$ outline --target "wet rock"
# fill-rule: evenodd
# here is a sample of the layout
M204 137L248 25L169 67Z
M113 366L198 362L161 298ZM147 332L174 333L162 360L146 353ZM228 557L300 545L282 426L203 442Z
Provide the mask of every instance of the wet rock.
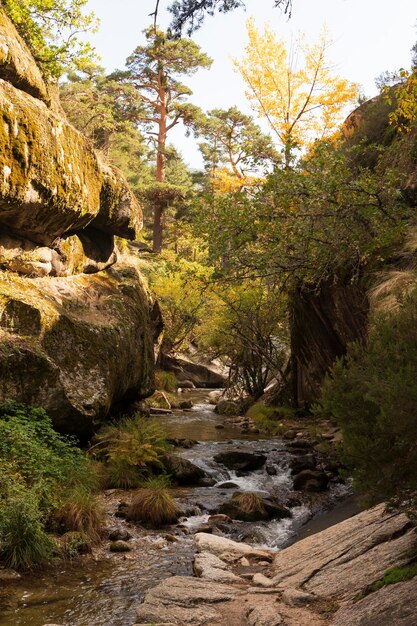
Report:
M220 453L214 456L215 463L216 462L223 465L229 469L242 471L246 472L258 470L264 466L267 457L265 455L245 450L229 450Z
M268 475L273 476L277 475L278 471L276 466L272 464L268 464L265 466L265 470Z
M109 549L112 552L120 553L123 552L128 552L132 549L130 545L124 541L120 540L116 540L118 541L114 541L110 544Z
M215 555L208 552L202 552L195 555L193 563L193 568L196 575L200 578L222 583L228 583L239 582L241 579L236 575L229 571L227 564Z
M265 508L268 513L270 519L279 519L288 518L292 516L291 511L287 507L282 505L279 501L273 498L263 498L263 504Z
M178 542L178 538L174 535L171 533L164 533L162 536L166 541L170 543L174 543Z
M239 487L237 484L231 481L224 481L226 482L219 483L215 486L218 488L223 489L238 489Z
M146 592L143 603L137 610L137 624L161 623L171 625L184 626L188 624L195 626L200 626L217 623L220 618L218 607L220 603L229 602L239 593L238 589L227 585L196 578L175 576L161 582L154 588Z
M228 515L231 519L249 522L262 521L270 519L268 512L264 506L262 498L253 493L237 493L229 500L220 504L218 511L223 514Z
M240 404L231 400L222 399L217 402L215 411L220 415L231 416L238 416L241 412Z
M225 428L224 424L216 424L215 427L216 429L220 430Z
M186 449L190 449L196 445L197 445L198 441L189 439L181 438L169 438L168 437L167 442L174 447L180 447Z
M187 410L192 408L193 406L193 402L190 400L184 400L186 401L181 401L179 404L179 408L183 410Z
M228 516L224 514L213 514L215 515L211 515L208 519L208 524L227 523L232 523L233 520Z
M293 440L295 439L297 435L297 431L295 430L287 430L283 435L283 439L288 440Z
M328 485L329 479L327 475L323 472L319 471L309 470L306 469L297 474L294 478L294 490L299 491L303 491L313 493L321 492L326 490Z
M167 471L171 476L174 482L179 485L200 485L203 480L212 480L203 470L188 460L172 454L167 456L164 462Z
M125 502L120 502L115 513L115 516L121 518L126 518L129 507L129 504Z
M180 388L187 389L193 389L195 388L195 384L192 381L188 380L184 380L177 383Z
M109 529L108 535L108 539L112 541L119 541L117 540L127 541L132 538L131 532L129 534L128 530L121 527L116 527L114 528Z
M301 439L297 439L296 441L291 441L286 444L288 449L289 448L293 451L304 451L312 447L312 442L306 439L305 440Z
M243 567L248 567L250 566L250 562L249 561L246 557L242 557L239 562Z
M306 454L290 460L289 465L291 469L291 472L293 475L305 470L314 470L316 467L316 460L313 454Z
M2 584L10 582L14 582L20 579L21 575L13 570L0 568L0 581Z

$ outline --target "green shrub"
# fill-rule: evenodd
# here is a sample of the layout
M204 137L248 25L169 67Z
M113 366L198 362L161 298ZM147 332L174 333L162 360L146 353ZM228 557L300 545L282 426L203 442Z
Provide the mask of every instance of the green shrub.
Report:
M90 510L95 480L88 460L72 439L58 434L52 427L51 420L42 409L31 408L18 403L9 403L0 406L0 560L17 569L32 569L46 564L52 555L55 544L45 531L57 528L57 513L73 500L72 506L80 507L80 502L75 500L76 493L82 489L85 493L85 506L90 498ZM71 530L62 516L59 526L61 531Z
M131 418L125 418L118 422L104 427L96 437L96 442L90 450L98 459L104 460L104 484L109 487L127 488L135 487L155 469L163 469L163 458L167 451L168 447L163 430L157 421L136 416Z
M72 531L64 534L62 537L60 542L61 552L65 558L71 559L81 554L87 554L92 552L92 543L90 537L86 533L77 531Z
M145 483L144 487L138 490L134 496L127 513L127 519L147 524L154 528L169 524L175 523L178 519L180 512L169 490L169 479L165 476L160 476L150 480Z
M155 381L156 389L171 392L175 392L177 388L177 380L175 375L171 372L166 371L162 370L157 370L155 373Z
M343 460L352 470L357 488L372 497L406 497L417 490L417 448L415 444L417 437L417 422L416 418L417 396L416 374L417 370L417 292L405 299L399 311L395 313L380 315L374 319L367 345L354 344L350 348L346 357L337 361L324 382L320 403L316 411L334 416L341 427L343 436Z
M18 477L8 473L11 467L5 468L3 463L0 469L0 485L1 489L0 504L0 559L6 566L19 570L35 569L46 565L52 556L55 545L53 541L45 532L43 516L39 508L38 497L34 490L26 489Z
M294 416L294 412L292 409L284 407L278 407L266 406L260 403L256 403L248 410L247 414L254 422L257 427L264 432L273 435L282 435L288 428L280 423L281 421Z

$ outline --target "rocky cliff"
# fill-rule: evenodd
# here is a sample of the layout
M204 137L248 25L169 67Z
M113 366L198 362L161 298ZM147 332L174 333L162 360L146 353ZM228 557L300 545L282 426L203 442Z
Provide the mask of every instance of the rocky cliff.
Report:
M101 163L87 140L66 121L52 86L45 80L25 44L0 8L0 227L0 401L16 400L47 408L59 429L81 435L90 433L95 422L103 420L114 404L146 397L153 392L154 345L161 323L159 312L135 267L119 258L114 236L133 240L142 226L141 208L120 172Z
M410 243L405 242L401 249L391 251L383 263L378 259L379 271L372 273L365 271L359 276L342 279L333 278L316 285L300 285L290 296L291 364L291 389L282 390L278 396L278 401L290 397L296 406L303 407L317 400L325 374L336 359L346 353L348 343L366 338L369 313L375 303L375 290L388 301L392 293L391 286L400 292L400 287L408 288L415 283L415 270L417 259L415 240L415 225L410 224ZM413 126L408 133L396 133L389 121L389 115L395 105L394 98L389 101L383 96L378 96L363 104L348 117L342 129L344 140L341 150L355 148L349 156L354 165L377 171L381 177L391 177L394 172L400 181L398 191L410 207L417 207L417 128Z

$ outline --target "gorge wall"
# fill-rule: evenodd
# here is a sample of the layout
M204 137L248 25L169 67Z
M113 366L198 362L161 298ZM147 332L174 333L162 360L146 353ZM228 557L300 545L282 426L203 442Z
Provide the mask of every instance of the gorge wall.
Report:
M25 43L0 7L0 395L0 401L17 400L46 409L60 430L80 435L89 435L97 422L104 419L113 405L146 397L154 391L154 346L161 328L159 309L153 300L133 262L119 258L115 237L134 239L142 226L141 208L120 172L101 163L87 140L65 120L54 89L42 75Z
M349 343L366 338L369 314L375 304L375 290L387 301L396 297L392 290L402 288L408 289L416 284L417 248L416 227L410 222L408 241L406 236L403 247L390 251L383 263L379 258L371 270L367 269L354 278L336 279L322 281L320 285L302 285L290 295L291 367L291 390L286 389L284 393L289 394L295 405L302 408L317 401L325 374L337 358L345 354ZM412 208L417 207L417 129L413 126L408 133L396 133L389 121L389 115L395 106L395 98L387 99L383 94L366 102L350 114L343 126L344 146L354 149L355 165L378 171L382 178L396 173L400 182L399 191L407 205Z

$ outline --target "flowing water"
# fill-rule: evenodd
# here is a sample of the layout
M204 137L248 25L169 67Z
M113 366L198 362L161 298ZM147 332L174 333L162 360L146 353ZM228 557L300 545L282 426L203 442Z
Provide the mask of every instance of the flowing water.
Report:
M0 626L42 626L46 624L58 624L62 626L129 626L135 622L135 610L146 590L170 575L192 575L193 532L206 524L210 514L237 489L275 496L287 502L291 509L292 518L288 519L253 523L235 522L226 534L233 539L247 541L257 546L279 549L294 540L305 522L311 518L311 506L300 502L292 490L292 482L288 465L291 453L282 440L252 433L245 435L237 434L236 427L226 425L222 430L215 427L223 424L223 420L213 412L212 394L205 390L194 390L185 396L195 403L192 411L177 411L159 418L164 425L168 437L198 440L197 444L190 449L177 452L202 468L216 483L211 487L177 488L175 494L183 509L191 512L189 517L182 519L176 531L177 541L173 543L165 538L166 532L146 531L130 525L132 551L124 554L112 554L105 547L93 558L87 558L80 562L65 564L38 576L29 576L0 589ZM220 452L238 448L267 455L266 467L245 476L228 470L214 461L214 456ZM326 497L326 505L343 501L349 494L348 487L335 483ZM118 502L127 495L113 490L104 495L113 516ZM228 489L226 482L231 482L237 487ZM113 517L112 523L120 525L121 521ZM345 518L353 511L343 513ZM326 526L325 518L321 525Z

